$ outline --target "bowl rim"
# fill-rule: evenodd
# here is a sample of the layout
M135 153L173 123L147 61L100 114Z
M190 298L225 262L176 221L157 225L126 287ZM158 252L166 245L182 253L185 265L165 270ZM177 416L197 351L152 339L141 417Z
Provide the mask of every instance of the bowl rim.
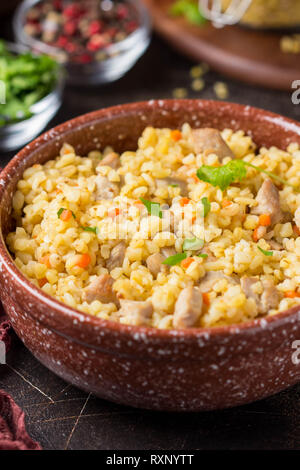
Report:
M259 330L281 326L291 320L300 320L300 305L271 316L267 316L245 322L222 326L212 327L181 329L161 329L153 327L129 325L102 319L76 309L65 304L45 293L28 280L17 267L8 249L3 236L1 220L0 221L0 272L4 270L16 281L19 286L38 301L50 308L56 315L60 315L60 319L64 318L78 322L82 325L87 324L107 332L116 333L126 336L150 336L160 340L172 341L175 336L192 340L201 336L222 337L240 333L252 334ZM15 167L22 165L23 159L29 155L39 147L46 147L48 141L63 137L70 129L75 130L83 126L85 127L108 117L113 119L127 112L141 112L141 107L145 109L161 108L165 106L170 109L179 103L184 106L192 105L211 106L217 106L219 112L230 107L240 114L251 111L258 113L262 117L300 136L300 124L296 121L263 109L241 104L214 100L168 99L161 99L124 104L102 109L84 114L67 121L45 132L17 153L0 173L0 214L2 197L6 190L6 185L10 179L10 175L15 173Z

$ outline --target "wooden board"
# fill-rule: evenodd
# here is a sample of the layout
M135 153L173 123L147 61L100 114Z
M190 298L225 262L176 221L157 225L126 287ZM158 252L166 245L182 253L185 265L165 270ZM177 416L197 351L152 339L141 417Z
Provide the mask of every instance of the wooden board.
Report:
M173 0L143 0L151 12L155 30L178 50L196 61L206 61L213 69L232 77L250 83L277 89L291 90L291 85L294 80L300 79L300 54L288 54L280 51L280 40L282 33L247 29L239 26L230 26L220 29L216 29L209 23L201 27L190 24L183 18L173 18L168 13Z

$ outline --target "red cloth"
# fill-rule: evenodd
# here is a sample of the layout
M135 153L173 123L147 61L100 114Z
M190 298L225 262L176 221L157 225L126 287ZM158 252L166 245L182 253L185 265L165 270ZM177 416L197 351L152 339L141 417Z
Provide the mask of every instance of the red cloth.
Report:
M0 391L0 450L42 450L39 444L31 439L28 435L25 428L25 417L24 413L8 394L1 390ZM11 345L11 341L10 332L11 328L10 323L5 316L0 302L0 340L5 342L7 352Z

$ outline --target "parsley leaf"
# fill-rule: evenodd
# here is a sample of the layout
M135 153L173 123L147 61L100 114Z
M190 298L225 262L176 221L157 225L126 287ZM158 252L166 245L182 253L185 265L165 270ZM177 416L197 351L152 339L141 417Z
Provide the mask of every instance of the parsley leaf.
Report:
M160 206L160 204L156 202L152 202L147 200L143 198L140 198L141 201L147 209L148 213L151 215L157 216L161 218L162 218L162 212Z
M187 258L187 254L185 253L176 253L178 254L169 257L164 260L163 263L164 264L171 266L174 266L181 262L183 260Z
M266 256L273 256L273 251L267 251L258 246L257 248Z
M204 165L200 167L197 171L197 175L200 180L207 182L211 184L215 187L219 187L224 190L232 183L236 181L242 181L246 176L247 171L243 160L233 160L225 165L218 167L208 166Z
M204 245L204 240L203 240L196 237L189 239L185 239L183 243L183 250L186 251L190 250L194 250L196 251L201 249Z
M203 205L203 217L205 218L207 216L211 209L211 204L208 199L207 197L203 197L201 200L201 201Z
M263 173L267 175L272 179L281 183L292 187L295 191L299 192L299 188L297 188L284 179L273 173L263 169L250 163L240 159L236 159L231 161L225 165L219 167L215 167L203 165L197 171L197 175L200 180L207 182L211 184L215 187L219 187L223 190L227 189L227 188L231 183L241 181L246 177L247 171L246 167L250 167L255 169L257 171Z

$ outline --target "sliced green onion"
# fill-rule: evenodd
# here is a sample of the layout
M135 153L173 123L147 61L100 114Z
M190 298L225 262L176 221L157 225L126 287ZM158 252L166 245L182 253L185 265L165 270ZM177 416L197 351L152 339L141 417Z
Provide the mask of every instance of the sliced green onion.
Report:
M143 203L147 210L150 215L158 216L158 217L162 218L162 212L159 203L150 201L143 198L140 198L141 202Z
M201 201L203 205L203 217L205 218L207 216L211 209L211 204L207 197L203 197L201 200Z
M266 256L273 256L273 251L270 251L264 250L260 247L258 245L258 249Z
M185 239L183 243L183 250L186 251L190 250L194 250L196 251L201 249L204 245L204 240L195 237L191 239Z
M98 227L91 227L87 226L85 227L81 227L84 231L88 232L92 232L96 234L98 234Z

